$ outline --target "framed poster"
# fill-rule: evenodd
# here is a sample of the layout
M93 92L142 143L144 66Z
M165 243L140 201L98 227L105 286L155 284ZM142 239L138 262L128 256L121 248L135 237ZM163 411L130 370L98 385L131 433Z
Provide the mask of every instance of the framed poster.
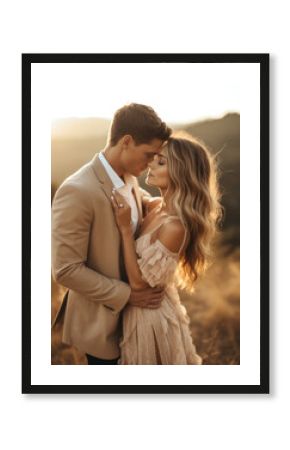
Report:
M22 54L22 251L23 296L22 302L22 393L269 393L269 54ZM166 216L166 220L175 217L182 230L182 247L177 244L178 232L167 246L169 229L154 240L140 242L143 233ZM210 265L194 281L197 262L204 258L201 227L210 234L209 220L219 208L220 213L216 236L212 239ZM146 295L140 296L127 259L127 239L136 239L135 272ZM127 186L127 168L137 184L125 197L105 192L101 185ZM130 215L132 228L134 204L136 208L134 235L125 238L119 222L121 211ZM143 271L142 252L150 250L154 261L161 259L161 265L153 268L150 280ZM167 277L170 271L160 269L171 259L175 264L170 281L174 294L170 294L164 279L156 279L157 274ZM208 216L197 199L199 190L210 198ZM177 279L182 254L191 276ZM135 149L148 157L147 164L136 166ZM207 188L214 177L219 194L215 198ZM193 293L182 289L180 279L194 288ZM130 117L124 130L120 117ZM149 298L160 303L154 310ZM146 134L149 128L157 130L157 134ZM208 164L212 171L203 179ZM188 219L184 211L192 211Z

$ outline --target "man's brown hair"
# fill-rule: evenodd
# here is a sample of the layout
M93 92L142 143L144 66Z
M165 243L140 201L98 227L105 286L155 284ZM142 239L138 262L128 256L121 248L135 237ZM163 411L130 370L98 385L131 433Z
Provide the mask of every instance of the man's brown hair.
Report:
M167 141L172 131L172 130L162 121L151 107L145 105L133 103L126 105L117 110L112 121L109 138L109 144L112 146L116 145L119 140L125 135L131 135L137 145L150 143L154 139L159 139L163 141Z

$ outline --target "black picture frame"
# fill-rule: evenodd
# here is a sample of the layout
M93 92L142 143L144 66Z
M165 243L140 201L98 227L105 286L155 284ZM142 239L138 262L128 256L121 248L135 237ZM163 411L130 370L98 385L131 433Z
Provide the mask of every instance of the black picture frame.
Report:
M43 394L68 393L83 394L156 394L269 394L269 66L270 54L233 53L215 54L69 54L38 54L22 54L22 393ZM259 63L260 69L260 237L260 383L256 385L132 385L33 385L31 381L31 64L36 63L112 63L134 63L206 63L210 64L219 63Z

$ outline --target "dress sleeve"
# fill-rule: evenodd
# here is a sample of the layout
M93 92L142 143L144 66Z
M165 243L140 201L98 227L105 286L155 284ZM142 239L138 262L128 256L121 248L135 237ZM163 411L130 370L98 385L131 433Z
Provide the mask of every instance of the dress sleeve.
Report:
M157 239L156 241L143 250L142 255L137 261L142 274L142 279L146 282L152 287L165 285L173 281L175 271L177 267L178 259L177 254L170 251Z

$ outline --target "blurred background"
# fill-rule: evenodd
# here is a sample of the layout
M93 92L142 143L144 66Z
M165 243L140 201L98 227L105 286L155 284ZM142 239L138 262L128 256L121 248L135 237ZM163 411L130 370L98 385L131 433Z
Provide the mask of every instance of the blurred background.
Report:
M222 193L222 203L225 209L222 231L218 240L215 244L214 259L213 263L204 276L197 281L195 293L191 296L180 291L181 299L187 310L191 320L191 330L198 352L202 356L204 364L239 364L240 347L239 342L240 333L239 308L240 293L239 284L240 279L239 252L239 189L240 181L239 177L240 133L240 117L238 113L228 113L219 118L209 119L186 124L170 124L174 130L182 129L203 140L214 154L218 153L220 186ZM92 158L96 152L100 151L105 146L110 120L94 118L66 118L54 121L52 128L52 182L51 187L52 199L56 190L63 180ZM86 358L76 350L61 343L61 327L56 327L52 335L52 364L86 364ZM66 290L55 283L52 278L52 316L54 318ZM145 173L139 179L140 185L154 195L159 195L158 191L144 183Z
M240 364L240 248L239 243L240 205L240 95L246 74L245 64L217 63L127 63L61 64L45 64L45 71L40 64L33 71L41 71L41 79L45 89L38 88L41 95L40 102L46 106L47 116L52 124L51 137L51 189L52 197L62 181L87 162L105 146L110 123L115 111L126 103L135 102L152 106L159 116L175 130L185 130L206 143L213 154L218 154L220 173L220 184L225 215L219 240L215 243L214 262L205 275L197 281L194 295L190 295L180 292L181 299L187 309L191 322L191 330L198 352L203 357L203 364ZM86 358L76 350L61 344L60 329L56 328L52 336L52 364L86 364ZM52 281L52 317L54 317L64 294L64 289ZM150 191L153 196L159 192L144 185L144 175L139 178L140 185Z

